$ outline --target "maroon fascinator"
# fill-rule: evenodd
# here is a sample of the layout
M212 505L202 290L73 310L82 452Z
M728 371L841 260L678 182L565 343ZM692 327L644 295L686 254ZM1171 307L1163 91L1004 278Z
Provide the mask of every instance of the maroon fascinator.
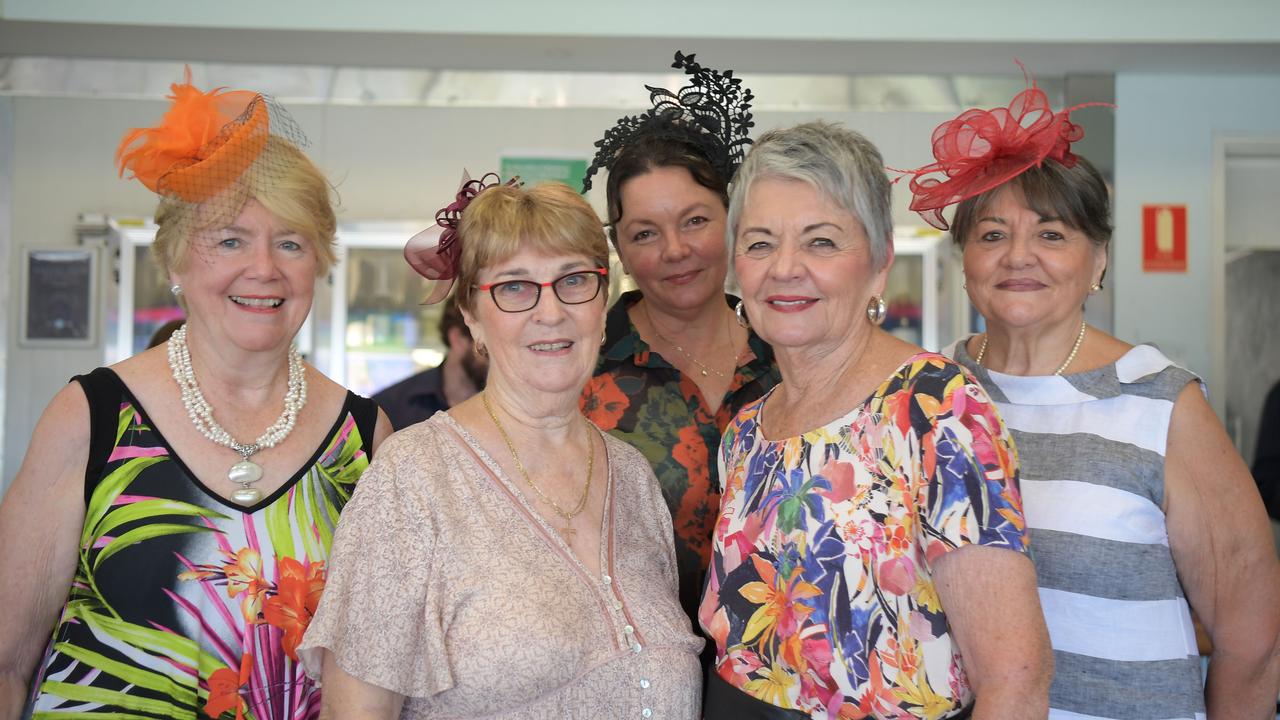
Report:
M498 174L488 173L478 179L473 179L464 171L463 180L453 202L438 211L435 216L436 224L414 235L405 245L404 258L419 275L435 282L423 304L435 304L445 299L451 290L458 271L461 254L458 231L463 211L482 191L502 183ZM508 180L505 184L511 186L519 185L519 177Z
M912 176L909 185L914 197L909 207L935 228L947 231L948 225L942 215L943 208L993 189L1050 158L1068 168L1075 166L1076 158L1069 146L1083 137L1083 129L1069 120L1070 113L1083 107L1098 106L1115 107L1108 103L1084 103L1055 113L1050 106L1047 95L1037 87L1019 61L1029 86L1014 97L1008 106L990 110L970 109L937 127L932 136L932 149L936 161L915 170L895 171Z

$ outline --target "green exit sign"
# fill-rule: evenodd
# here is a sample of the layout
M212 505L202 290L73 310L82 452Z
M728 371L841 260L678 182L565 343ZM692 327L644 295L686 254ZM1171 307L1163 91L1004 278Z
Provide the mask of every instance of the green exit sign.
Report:
M581 189L586 172L588 161L584 158L558 157L541 157L529 155L502 156L500 174L504 180L518 175L527 186L546 181L562 182L577 190Z

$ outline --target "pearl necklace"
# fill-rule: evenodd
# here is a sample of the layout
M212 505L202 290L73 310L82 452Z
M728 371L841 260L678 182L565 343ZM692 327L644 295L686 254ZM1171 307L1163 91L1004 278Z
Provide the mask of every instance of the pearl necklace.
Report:
M231 466L228 472L228 480L241 486L232 493L232 500L247 507L256 503L262 499L261 491L249 486L263 478L262 466L248 460L251 456L264 449L276 446L286 438L294 428L298 414L306 403L307 387L303 362L295 346L290 346L288 362L288 384L281 416L253 442L248 444L238 442L213 418L213 409L202 393L196 379L187 342L187 328L185 324L173 333L168 342L168 358L173 377L181 390L183 403L192 422L202 435L216 444L229 448L241 455L242 460Z
M1078 335L1072 348L1065 361L1052 374L1060 376L1074 360L1081 346L1086 333L1087 321L1082 321ZM977 354L974 360L976 364L981 365L986 351L989 334L985 334Z

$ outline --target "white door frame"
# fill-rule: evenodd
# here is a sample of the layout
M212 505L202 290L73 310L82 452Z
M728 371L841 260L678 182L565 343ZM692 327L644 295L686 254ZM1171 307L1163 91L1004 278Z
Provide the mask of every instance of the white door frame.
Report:
M1212 231L1209 275L1211 283L1211 326L1210 330L1211 344L1210 352L1212 377L1225 383L1226 329L1225 285L1226 245L1226 175L1228 158L1235 156L1280 156L1280 135L1219 134L1214 136L1212 166ZM1216 413L1225 421L1225 392L1210 393L1210 401Z
M6 310L0 310L0 357L0 469L18 465L4 462L5 442L5 416L7 409L7 364L9 350L14 346L10 333L10 316L17 308L16 295L23 290L14 279L16 274L11 270L12 242L12 195L14 166L13 143L15 114L14 109L15 101L10 97L0 97L0 277L5 281L0 289L0 303ZM5 490L9 475L6 471L0 478L0 495ZM17 317L15 323L21 323L23 318Z

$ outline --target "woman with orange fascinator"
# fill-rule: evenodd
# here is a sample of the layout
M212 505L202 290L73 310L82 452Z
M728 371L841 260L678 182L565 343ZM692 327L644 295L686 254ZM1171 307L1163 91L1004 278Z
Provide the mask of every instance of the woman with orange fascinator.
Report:
M154 255L189 317L167 342L110 367L76 377L55 396L41 418L18 474L0 507L0 576L0 718L18 718L26 706L36 717L315 718L320 710L318 688L298 664L297 649L325 586L327 558L337 518L390 424L372 402L347 391L304 362L291 342L311 308L314 284L332 266L335 223L328 181L299 149L303 136L283 109L261 93L196 89L187 81L172 86L172 106L157 127L130 131L117 152L118 165L160 196Z
M1207 402L1200 379L1148 344L1130 344L1086 323L1083 308L1103 283L1112 231L1108 188L1096 168L1070 151L1084 131L1069 119L1073 108L1056 112L1033 82L1005 108L969 110L935 130L932 141L936 162L911 172L912 208L939 229L948 229L941 210L957 203L949 230L962 251L968 297L986 321L986 332L962 340L948 352L986 387L1013 435L1021 460L1021 487L1041 601L1054 653L1055 675L1050 695L1050 718L1181 718L1272 718L1280 679L1280 576L1265 513L1249 473ZM1195 610L1213 641L1213 650L1204 679L1189 607Z

